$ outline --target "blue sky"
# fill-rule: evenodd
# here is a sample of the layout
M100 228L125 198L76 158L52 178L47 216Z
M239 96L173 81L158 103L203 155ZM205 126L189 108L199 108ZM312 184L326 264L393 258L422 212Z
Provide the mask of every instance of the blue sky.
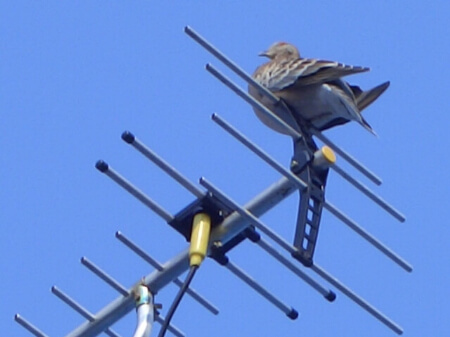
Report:
M187 247L185 241L162 220L94 168L97 159L104 159L173 214L194 198L119 138L124 129L132 132L195 183L203 175L242 204L280 178L278 174L213 123L209 116L215 111L236 126L280 162L288 166L291 150L290 140L267 129L254 116L250 107L204 70L207 61L227 70L182 31L189 24L250 73L263 61L256 55L275 41L285 40L298 46L303 56L371 67L372 72L347 78L365 89L390 79L392 87L363 114L379 135L377 139L354 122L329 131L325 134L381 176L384 184L378 188L338 159L339 163L408 216L406 223L399 223L331 171L327 187L327 198L415 266L412 274L402 270L325 211L316 256L318 263L402 326L406 336L448 336L450 264L448 253L450 209L448 205L450 186L448 167L450 108L448 101L449 5L446 1L422 2L299 1L159 2L108 3L96 1L51 1L43 3L27 1L0 1L0 205L0 264L3 276L0 285L0 330L10 336L32 336L12 320L15 313L19 312L51 336L64 336L85 320L49 292L51 286L56 284L91 311L96 312L119 295L80 265L79 261L85 255L127 287L153 270L113 237L120 230L162 263ZM245 242L229 256L275 294L298 310L302 316L293 322L224 269L208 259L194 280L192 286L220 308L220 316L213 316L187 296L172 321L189 336L211 336L392 336L396 335L340 293L332 305L255 246ZM295 194L261 218L290 241L293 237L297 198ZM136 320L132 313L113 327L122 336L131 336ZM177 290L172 284L159 293L156 300L168 308Z

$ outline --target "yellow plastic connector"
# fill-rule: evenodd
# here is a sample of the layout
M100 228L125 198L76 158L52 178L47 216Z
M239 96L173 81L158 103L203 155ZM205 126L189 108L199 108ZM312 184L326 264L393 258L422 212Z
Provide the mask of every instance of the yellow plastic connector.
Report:
M209 215L205 213L199 213L194 216L191 237L190 248L189 252L190 260L190 266L199 266L204 259L207 253L208 245L210 234L211 223L211 219Z

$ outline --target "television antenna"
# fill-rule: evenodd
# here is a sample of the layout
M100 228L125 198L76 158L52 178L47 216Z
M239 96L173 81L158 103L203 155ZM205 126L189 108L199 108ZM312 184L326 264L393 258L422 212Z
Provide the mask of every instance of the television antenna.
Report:
M330 302L334 301L336 294L304 272L305 267L338 290L386 326L399 335L403 333L402 327L344 284L318 264L313 258L319 231L322 209L328 211L405 271L412 272L412 266L325 198L326 178L330 170L341 176L398 221L405 222L405 216L334 162L336 154L378 186L382 180L357 160L317 130L313 129L303 130L293 128L267 109L210 63L205 69L253 107L257 109L295 139L293 158L289 170L280 164L255 143L217 114L212 114L212 120L279 173L282 177L242 206L204 176L198 180L203 189L189 180L131 133L127 131L122 134L122 139L155 164L183 187L193 194L196 199L173 216L103 160L96 162L96 168L153 211L189 241L199 213L208 215L212 229L207 245L207 255L230 271L280 310L291 319L297 319L298 313L294 308L265 288L245 271L229 259L227 253L238 245L247 240L255 244L290 270ZM154 295L170 283L183 287L183 283L178 277L189 269L189 247L164 263L158 261L121 232L116 232L116 238L153 267L154 271L138 281L130 288L125 287L86 257L81 258L81 263L119 293L119 297L94 314L56 286L51 287L51 292L85 318L85 322L68 333L65 337L92 337L104 333L112 337L120 337L110 327L135 308L137 313L137 325L133 337L146 337L150 335L154 320L162 324L165 318L160 315L154 302ZM294 244L290 243L261 221L259 217L296 191L300 191L300 199ZM278 108L283 109L283 102L255 81L235 63L188 25L184 32L250 85L255 87ZM191 287L185 292L214 315L219 314L217 307ZM16 314L14 319L36 337L47 337L47 335L20 315ZM168 330L176 336L181 337L185 335L176 326L169 325ZM327 145L319 149L312 137ZM289 253L300 265L282 253L280 249Z

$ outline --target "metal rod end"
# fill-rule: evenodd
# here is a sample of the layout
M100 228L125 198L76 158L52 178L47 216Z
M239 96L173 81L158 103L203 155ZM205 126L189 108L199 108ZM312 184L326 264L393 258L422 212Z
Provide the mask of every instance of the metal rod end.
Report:
M129 144L132 144L135 140L135 136L129 131L124 131L121 136L122 139Z
M329 302L333 302L336 298L336 294L332 291L330 289L329 293L324 296L326 300L327 299Z
M295 309L291 308L291 310L287 315L290 319L294 320L298 318L299 314Z
M100 172L104 173L108 171L109 167L107 163L102 160L100 160L96 162L95 166Z
M121 231L117 231L115 234L115 237L118 238L122 237L123 235Z

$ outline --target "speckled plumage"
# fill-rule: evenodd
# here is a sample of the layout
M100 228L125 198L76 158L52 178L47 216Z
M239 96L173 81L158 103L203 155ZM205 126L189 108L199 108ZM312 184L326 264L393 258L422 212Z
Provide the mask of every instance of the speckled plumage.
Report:
M369 105L387 89L389 82L384 83L368 91L363 91L357 86L351 86L340 78L349 75L369 71L370 69L366 67L351 66L336 62L312 59L301 58L296 46L283 42L273 44L269 50L259 55L269 57L270 61L257 68L253 75L254 79L284 101L294 116L295 121L302 125L311 125L320 130L324 130L334 126L346 123L352 120L356 121L374 134L374 131L361 115L361 111ZM274 112L281 118L289 123L289 119L283 118L283 112L271 105L270 101L255 88L249 85L249 93L259 101ZM257 116L267 125L277 131L284 133L282 129L265 117L259 110L255 109Z

